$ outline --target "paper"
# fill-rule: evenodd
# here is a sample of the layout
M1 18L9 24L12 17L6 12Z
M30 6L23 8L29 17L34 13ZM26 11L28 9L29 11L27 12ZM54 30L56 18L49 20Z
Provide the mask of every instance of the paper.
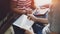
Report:
M29 29L34 23L35 22L26 18L29 16L27 16L23 14L23 15L18 18L13 24L21 28L29 30Z
M49 9L41 9L39 13L41 14L45 14L48 10Z
M43 15L48 11L48 7L47 9L43 9L37 10L36 11L34 14L34 15L38 15L43 14Z

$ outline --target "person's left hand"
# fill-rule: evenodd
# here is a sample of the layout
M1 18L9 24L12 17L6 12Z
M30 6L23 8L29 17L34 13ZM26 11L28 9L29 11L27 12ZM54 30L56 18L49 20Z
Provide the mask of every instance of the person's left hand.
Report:
M33 10L32 12L32 9L28 9L30 8L26 9L26 14L32 14Z
M25 34L34 34L34 32L32 28L29 30L25 30Z

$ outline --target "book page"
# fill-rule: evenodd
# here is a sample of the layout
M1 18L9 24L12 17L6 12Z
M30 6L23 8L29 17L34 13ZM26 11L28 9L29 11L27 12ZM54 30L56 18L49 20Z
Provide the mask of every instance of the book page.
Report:
M18 26L18 27L28 30L26 29L30 30L29 29L34 23L35 22L26 18L29 16L23 15L21 16L12 24Z

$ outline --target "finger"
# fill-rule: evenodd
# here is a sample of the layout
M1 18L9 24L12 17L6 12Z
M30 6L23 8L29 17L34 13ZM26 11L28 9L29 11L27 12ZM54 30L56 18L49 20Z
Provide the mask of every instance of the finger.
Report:
M27 18L30 20L30 19L29 15Z

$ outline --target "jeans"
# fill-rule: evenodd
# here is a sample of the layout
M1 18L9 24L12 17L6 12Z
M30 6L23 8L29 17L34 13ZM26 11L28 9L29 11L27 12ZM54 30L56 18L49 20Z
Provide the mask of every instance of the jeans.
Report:
M24 31L26 31L14 25L13 26L15 34L24 34Z
M42 30L44 26L42 23L36 23L32 26L34 31L36 34L42 34Z

